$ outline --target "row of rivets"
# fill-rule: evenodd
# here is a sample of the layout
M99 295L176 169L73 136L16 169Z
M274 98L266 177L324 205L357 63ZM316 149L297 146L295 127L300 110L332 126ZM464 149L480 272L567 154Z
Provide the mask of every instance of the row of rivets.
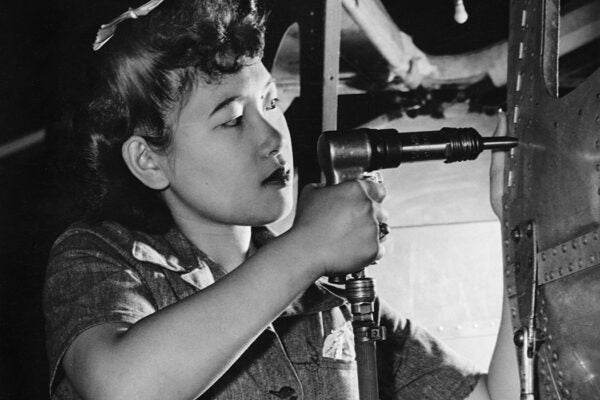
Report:
M540 352L541 356L545 354L548 356L543 357L545 362L540 363L541 367L540 372L543 378L543 382L546 398L568 400L570 395L570 391L564 381L564 374L559 368L559 354L556 350L552 351L553 345L553 335L548 332L548 317L545 311L545 299L540 292L540 303L539 313L540 327L543 333L544 339L543 346L546 346Z
M595 266L600 259L600 250L598 242L599 235L597 231L590 234L586 234L541 253L540 278L546 283L562 277L567 276L578 271Z

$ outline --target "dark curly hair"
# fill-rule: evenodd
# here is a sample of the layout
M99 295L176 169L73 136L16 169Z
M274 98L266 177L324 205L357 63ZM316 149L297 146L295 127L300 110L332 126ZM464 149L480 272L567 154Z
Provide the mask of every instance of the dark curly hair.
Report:
M79 179L78 189L83 218L89 221L113 220L133 229L159 233L167 230L172 224L171 214L156 192L146 187L130 173L122 158L121 147L131 135L142 136L158 152L168 148L172 133L166 116L183 105L197 80L217 81L225 74L234 73L242 68L246 57L261 57L264 45L265 13L253 0L166 0L146 16L119 23L115 36L96 52L92 52L90 43L86 62L80 64L85 70L84 78L80 80L84 94L68 114L67 124L70 131L69 140L71 145L76 144L79 161L76 173Z

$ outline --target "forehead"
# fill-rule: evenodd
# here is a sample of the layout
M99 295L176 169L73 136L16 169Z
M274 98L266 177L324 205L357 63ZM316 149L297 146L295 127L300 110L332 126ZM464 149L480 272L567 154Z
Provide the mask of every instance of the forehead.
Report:
M240 98L253 97L258 92L263 93L266 84L270 81L271 77L269 73L260 60L253 60L249 62L237 72L232 74L225 74L219 79L208 81L200 77L191 92L187 103L183 108L182 117L186 109L193 108L197 116L199 111L208 115L214 108L223 101L230 98Z

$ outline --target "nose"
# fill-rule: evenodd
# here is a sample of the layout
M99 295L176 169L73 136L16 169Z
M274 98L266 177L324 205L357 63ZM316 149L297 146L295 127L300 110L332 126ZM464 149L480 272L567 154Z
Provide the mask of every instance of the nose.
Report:
M257 133L259 140L259 154L263 157L273 157L278 155L281 151L285 143L287 135L287 126L284 119L281 127L280 124L274 124L264 117L261 117L256 127Z

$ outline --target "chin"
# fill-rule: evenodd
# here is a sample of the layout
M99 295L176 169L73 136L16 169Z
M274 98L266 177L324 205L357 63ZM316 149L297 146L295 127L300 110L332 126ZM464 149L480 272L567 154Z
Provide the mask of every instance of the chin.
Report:
M292 202L284 202L277 205L272 205L268 209L264 209L260 216L256 215L256 223L252 224L254 226L263 226L278 222L291 214L292 210Z

